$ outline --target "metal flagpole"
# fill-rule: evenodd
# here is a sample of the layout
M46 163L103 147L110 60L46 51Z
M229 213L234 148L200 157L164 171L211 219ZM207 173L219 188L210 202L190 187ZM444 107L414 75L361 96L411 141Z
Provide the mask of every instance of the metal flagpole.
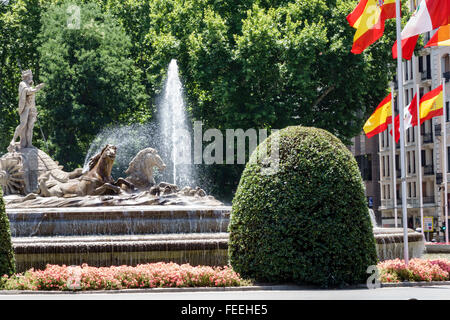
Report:
M443 90L443 108L442 129L443 133L442 137L443 149L443 167L444 197L444 207L445 217L444 215L445 220L444 222L446 227L445 232L445 240L447 244L449 243L448 230L448 197L447 174L448 169L447 166L447 154L446 131L446 120L447 116L446 103L445 79L442 80Z
M391 99L392 121L392 171L392 175L393 197L393 206L394 212L395 226L397 229L398 225L398 216L397 205L396 172L396 145L395 130L394 117L395 113L394 102L394 96L395 90L393 85L391 88Z
M398 102L400 114L399 116L400 130L400 149L401 171L402 199L402 217L404 236L404 261L407 266L409 263L408 239L407 216L407 210L406 187L405 153L404 126L404 121L403 78L402 44L401 31L401 0L396 0L396 27L397 49L397 69L398 91Z
M421 135L420 128L421 130L420 120L421 116L420 115L420 91L419 84L416 85L417 105L417 133L418 131L417 138L417 157L418 161L417 166L418 184L419 190L419 204L421 224L421 232L424 237L423 210L423 201L422 178L422 167L421 144Z

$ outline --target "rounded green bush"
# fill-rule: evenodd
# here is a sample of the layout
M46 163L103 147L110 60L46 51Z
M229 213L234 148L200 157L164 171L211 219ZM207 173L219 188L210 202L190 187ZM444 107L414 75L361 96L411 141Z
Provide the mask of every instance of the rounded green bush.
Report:
M15 262L14 253L12 245L9 220L7 216L3 199L2 190L0 186L0 277L5 274L10 275L15 273Z
M275 133L260 144L252 155L243 173L235 196L233 200L230 226L229 256L232 267L243 276L262 282L293 282L301 284L314 284L322 286L340 286L366 282L369 275L366 271L369 265L376 265L377 261L375 242L373 234L361 176L355 158L337 137L322 129L294 126L278 131L279 159L279 168L271 174L267 174L267 163L257 160L258 149L271 151L271 145L275 143Z

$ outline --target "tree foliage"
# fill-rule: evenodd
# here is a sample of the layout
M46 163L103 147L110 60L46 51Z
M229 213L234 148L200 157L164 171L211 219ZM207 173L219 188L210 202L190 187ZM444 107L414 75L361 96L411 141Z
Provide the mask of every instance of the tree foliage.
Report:
M11 276L15 271L15 262L14 251L12 245L11 238L10 225L9 220L6 213L4 204L2 190L0 186L0 277L6 274Z
M219 129L278 128L299 124L323 128L331 132L347 143L360 132L366 118L385 95L388 82L393 76L395 65L390 52L395 36L394 20L389 21L383 38L359 56L350 53L354 32L345 19L358 2L351 0L248 0L241 1L205 0L86 0L79 2L83 22L80 30L69 30L63 27L68 15L64 8L69 3L55 0L10 0L9 6L0 5L0 91L2 108L0 150L5 148L17 123L17 86L20 79L18 58L23 68L33 68L37 81L49 81L48 85L38 97L40 116L38 125L49 138L50 150L62 164L79 165L88 145L100 128L116 122L146 121L154 114L168 64L172 58L177 59L186 90L187 104L192 120L203 120L204 128L213 127ZM206 169L220 189L220 184L237 185L240 169L224 167L226 174L218 173L218 166ZM40 134L35 134L36 144L44 148Z
M146 116L146 97L140 82L139 71L130 56L131 43L122 26L117 23L109 13L103 13L95 3L79 4L81 21L78 28L75 24L70 28L66 16L74 2L65 2L61 4L53 5L42 15L42 28L39 38L41 44L38 49L40 56L40 80L48 84L41 96L41 117L44 123L44 129L49 133L48 140L59 147L52 151L56 158L70 167L79 165L93 138L105 126L124 121L142 121Z

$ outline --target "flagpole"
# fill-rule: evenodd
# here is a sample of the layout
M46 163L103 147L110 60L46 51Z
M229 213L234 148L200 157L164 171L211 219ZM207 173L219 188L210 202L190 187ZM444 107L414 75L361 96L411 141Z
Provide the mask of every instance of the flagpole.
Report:
M422 178L422 168L421 145L421 131L420 133L421 126L420 121L421 117L420 112L420 91L419 84L416 85L417 105L417 132L418 130L417 139L417 148L418 162L417 169L419 193L419 204L421 224L421 232L424 237L423 211L423 201ZM412 59L414 60L414 56Z
M396 0L396 27L397 49L397 69L398 91L398 102L400 114L399 118L400 128L400 148L401 170L402 199L402 216L404 239L404 259L406 266L409 264L408 236L407 219L407 210L406 187L405 153L404 126L404 120L403 74L402 48L401 27L401 0Z
M391 91L391 95L392 125L391 123L392 131L392 174L393 196L393 207L394 211L395 227L396 229L398 226L398 218L397 203L396 180L396 148L395 125L394 121L395 115L394 100L394 96L395 90L393 85L392 84Z
M449 243L448 226L448 197L447 174L448 169L447 166L447 154L446 131L446 120L447 116L446 103L445 77L443 80L442 78L443 92L443 117L442 122L443 122L442 126L443 134L442 141L444 149L443 154L443 167L444 197L444 207L445 217L444 215L445 220L444 222L446 227L445 232L445 240L447 244Z

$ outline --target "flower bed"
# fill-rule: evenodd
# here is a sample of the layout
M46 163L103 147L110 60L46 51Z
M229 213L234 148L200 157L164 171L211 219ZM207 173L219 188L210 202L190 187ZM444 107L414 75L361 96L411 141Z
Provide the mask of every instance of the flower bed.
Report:
M388 260L378 263L378 268L380 272L380 281L384 283L396 283L404 281L424 281L428 282L435 281L450 281L450 260L441 259L427 260L415 258L410 260L408 267L407 268L403 260L398 259L392 260Z
M49 265L43 270L37 270L31 269L22 274L17 274L10 277L5 275L0 280L0 289L9 290L58 290L62 291L71 290L111 290L136 288L187 287L219 287L248 285L249 283L241 278L239 274L235 272L229 267L216 267L200 266L194 267L187 264L179 265L175 263L166 263L145 264L134 267L128 266L91 267L86 264L81 266Z

